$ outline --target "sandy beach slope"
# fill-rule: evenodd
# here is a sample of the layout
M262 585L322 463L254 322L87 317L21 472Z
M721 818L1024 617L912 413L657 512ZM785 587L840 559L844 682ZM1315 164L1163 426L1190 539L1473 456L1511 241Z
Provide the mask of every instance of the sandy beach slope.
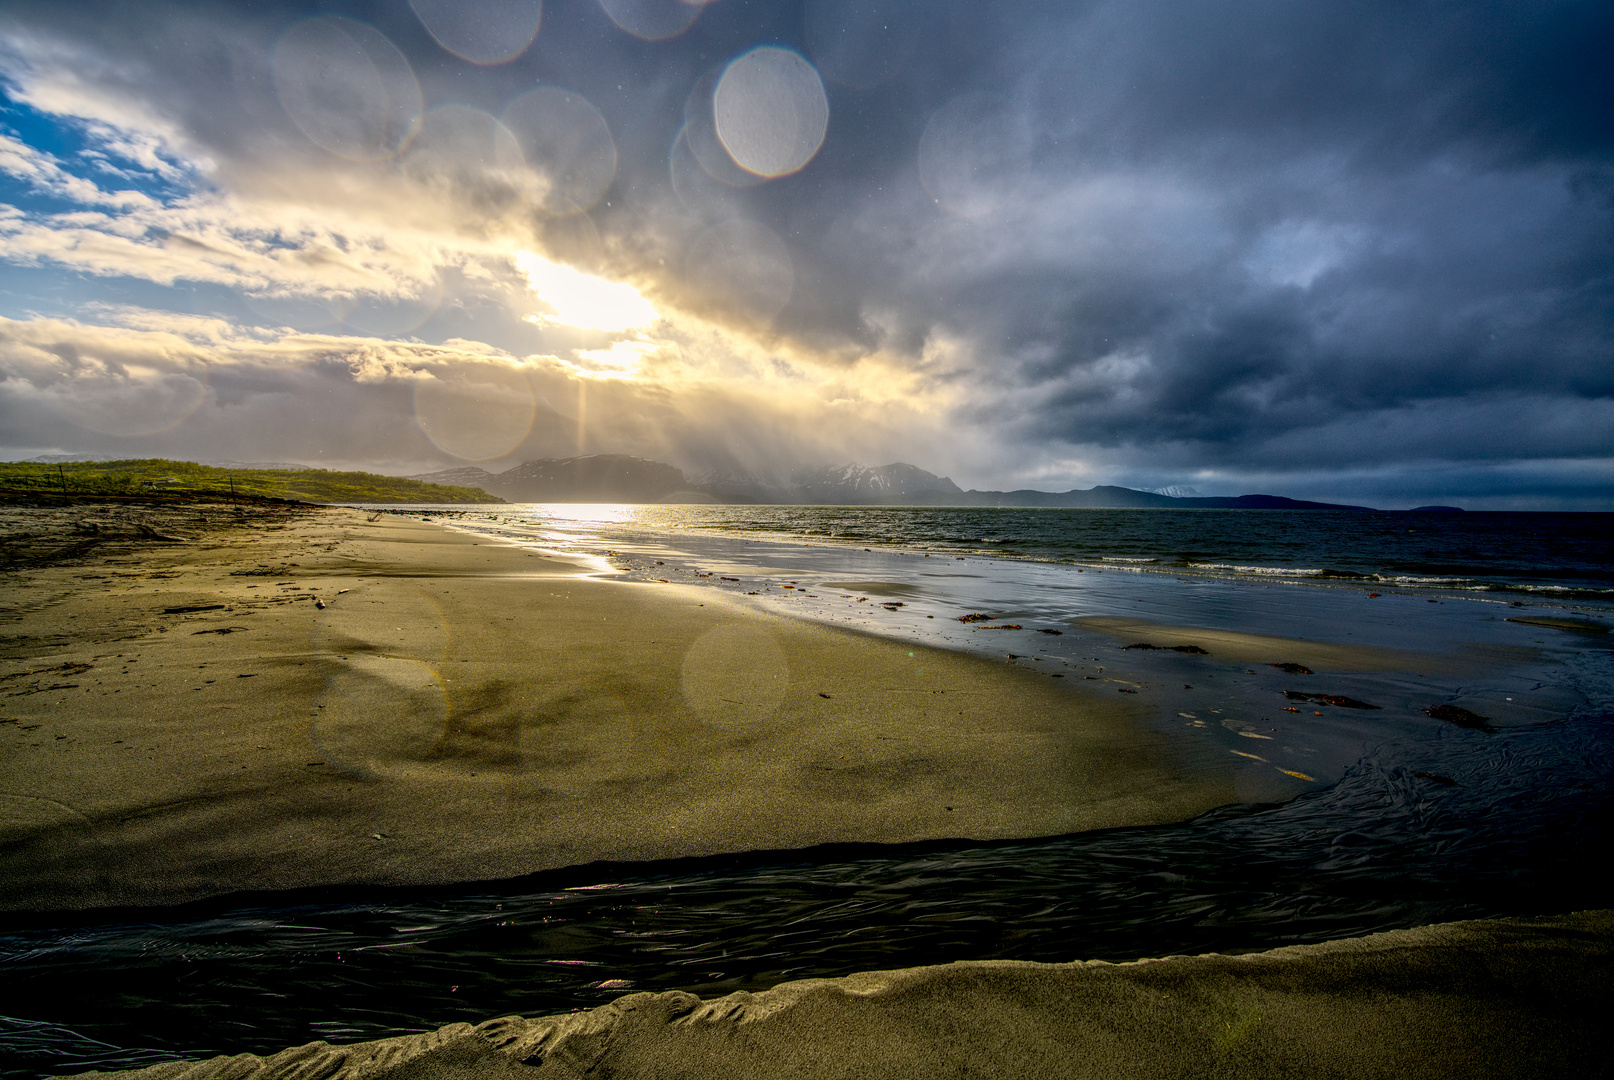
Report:
M1349 671L1405 672L1430 675L1479 672L1517 661L1528 655L1523 650L1465 645L1445 653L1315 641L1221 629L1163 624L1139 619L1111 616L1083 616L1070 621L1075 627L1126 641L1145 641L1162 648L1197 646L1221 658L1242 663L1269 664L1281 659L1311 667L1320 672Z
M238 509L223 505L161 511L118 504L0 509L7 550L0 643L0 907L37 910L165 904L239 891L366 883L417 884L500 878L603 859L638 860L852 841L1026 837L1183 819L1235 798L1227 773L1183 764L1147 733L1125 704L1014 667L784 619L710 589L585 578L584 567L402 516L345 510Z
M400 1038L336 1047L317 1042L266 1058L243 1055L107 1075L146 1080L473 1080L581 1080L691 1080L998 1077L1482 1078L1606 1076L1606 1005L1614 992L1614 912L1601 911L1536 920L1493 920L1453 923L1239 956L1176 957L1125 964L973 962L787 983L761 993L736 993L709 1002L679 992L632 994L592 1011L534 1020L510 1017Z

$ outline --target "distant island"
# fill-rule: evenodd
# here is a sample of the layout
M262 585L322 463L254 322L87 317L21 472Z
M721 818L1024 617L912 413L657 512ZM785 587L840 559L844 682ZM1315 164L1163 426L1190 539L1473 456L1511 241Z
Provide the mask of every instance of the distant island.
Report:
M769 482L744 474L709 474L688 478L675 466L625 455L608 454L530 461L498 473L477 467L463 467L410 476L411 481L476 489L512 502L700 502L711 503L984 507L1367 510L1371 507L1300 500L1262 494L1227 497L1179 497L1109 485L1063 492L961 490L952 480L902 462L879 466L847 465L801 471L785 482Z

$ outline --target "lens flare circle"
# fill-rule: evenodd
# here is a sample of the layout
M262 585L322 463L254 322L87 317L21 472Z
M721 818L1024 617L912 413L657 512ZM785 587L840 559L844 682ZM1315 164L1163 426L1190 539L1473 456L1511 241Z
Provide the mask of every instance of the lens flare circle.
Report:
M720 220L738 216L744 212L744 207L737 195L737 189L715 179L703 168L690 148L681 128L669 153L668 174L672 189L685 210L705 221ZM764 179L756 176L755 181L761 183ZM741 171L729 164L737 172Z
M531 182L516 136L502 123L488 113L463 105L451 104L432 109L423 117L418 135L400 159L400 170L413 184L426 189L435 200L451 200L479 220L498 215L516 203L527 191Z
M345 327L366 335L389 336L414 333L440 309L444 294L444 285L440 276L423 283L416 294L387 296L372 294L360 294L354 298L343 320Z
M829 112L822 81L813 66L793 50L766 45L749 51L730 63L719 79L712 99L717 134L728 154L739 167L771 180L800 170L816 155L826 135Z
M370 779L412 777L440 767L434 759L448 730L451 713L449 693L439 672L428 663L408 657L354 655L351 647L326 679L323 697L327 706L319 710L309 731L311 749L333 768L348 775ZM417 617L426 604L417 604L410 617ZM388 606L389 615L398 613L395 606ZM412 629L420 624L411 620Z
M659 41L680 35L689 28L700 14L704 5L700 3L686 3L681 0L598 0L600 7L618 28L636 37L649 41Z
M707 176L731 187L749 187L764 183L769 178L740 167L730 155L718 135L714 107L714 97L718 82L725 70L722 65L708 71L698 80L686 99L684 111L685 121L681 133L687 151Z
M617 167L617 152L608 124L595 106L579 93L543 85L512 100L499 120L511 134L527 177L527 197L544 213L556 215L582 213L594 207L611 187Z
M56 413L75 425L101 434L119 437L141 437L159 434L179 427L199 410L208 397L205 371L196 374L125 369L124 373L96 375L82 373L74 375L71 382L51 387L45 395Z
M1030 167L1031 133L1022 115L1004 97L986 93L968 93L952 99L932 116L920 140L917 161L921 182L933 199L943 210L966 219L988 216L1011 200L1023 183Z
M790 667L785 653L771 633L751 626L728 622L703 632L687 649L681 665L681 689L684 700L704 722L727 730L750 731L767 722L777 711L790 687Z
M416 378L413 390L414 413L418 427L436 447L458 458L475 461L496 459L514 450L530 433L536 413L536 398L524 375L520 371L490 365L443 373L422 372Z
M539 31L543 12L543 0L410 0L410 6L429 34L446 50L471 63L484 66L509 62L525 52Z
M417 132L423 108L423 95L407 60L385 36L366 24L338 16L319 16L296 23L283 34L275 47L271 63L272 78L282 107L303 134L318 146L341 157L360 161L381 160L397 154Z

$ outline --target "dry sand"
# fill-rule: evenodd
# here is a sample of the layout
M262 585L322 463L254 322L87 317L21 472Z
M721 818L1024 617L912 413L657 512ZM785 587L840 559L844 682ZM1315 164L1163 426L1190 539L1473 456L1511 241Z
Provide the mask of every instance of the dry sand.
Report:
M1229 772L1181 764L1123 704L1010 666L780 618L711 589L585 578L584 567L410 518L353 511L95 506L0 509L6 560L0 645L0 907L35 910L172 903L236 891L363 883L430 883L499 878L598 860L636 860L838 843L1024 837L1179 820L1235 799Z
M762 993L738 993L707 1002L682 992L632 994L592 1011L534 1020L509 1017L474 1026L459 1023L427 1034L338 1047L318 1042L265 1058L248 1055L161 1065L118 1075L143 1080L517 1080L665 1080L1007 1078L1237 1077L1374 1078L1588 1077L1608 1074L1605 1007L1614 994L1614 911L1540 919L1454 923L1240 956L1178 957L1127 964L976 962L786 983Z

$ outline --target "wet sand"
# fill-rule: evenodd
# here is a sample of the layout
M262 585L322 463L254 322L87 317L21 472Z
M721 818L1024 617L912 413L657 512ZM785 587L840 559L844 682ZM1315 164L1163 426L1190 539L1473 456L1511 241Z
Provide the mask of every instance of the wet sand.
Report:
M6 560L0 681L0 907L39 910L168 904L246 890L495 879L599 860L653 859L828 843L1011 838L1181 820L1236 798L1225 768L1182 763L1127 704L1011 666L782 618L712 589L583 577L586 567L394 514L195 506L183 511L97 505L42 511L7 506L0 515Z
M1489 920L1446 924L1238 956L1176 957L1123 964L971 962L782 984L770 990L705 1001L685 993L631 994L592 1011L532 1020L510 1017L400 1038L336 1047L317 1042L266 1058L249 1055L161 1065L118 1075L145 1080L261 1080L315 1076L336 1080L448 1080L452 1078L689 1078L693 1080L978 1077L1498 1077L1592 1076L1606 1072L1605 1004L1614 992L1614 912L1601 911L1537 920Z
M1144 642L1163 648L1193 645L1222 660L1261 665L1298 664L1323 672L1402 672L1431 675L1481 670L1530 655L1527 650L1469 645L1448 652L1425 652L1267 635L1213 628L1181 626L1115 616L1085 616L1072 620L1072 625L1128 642Z

